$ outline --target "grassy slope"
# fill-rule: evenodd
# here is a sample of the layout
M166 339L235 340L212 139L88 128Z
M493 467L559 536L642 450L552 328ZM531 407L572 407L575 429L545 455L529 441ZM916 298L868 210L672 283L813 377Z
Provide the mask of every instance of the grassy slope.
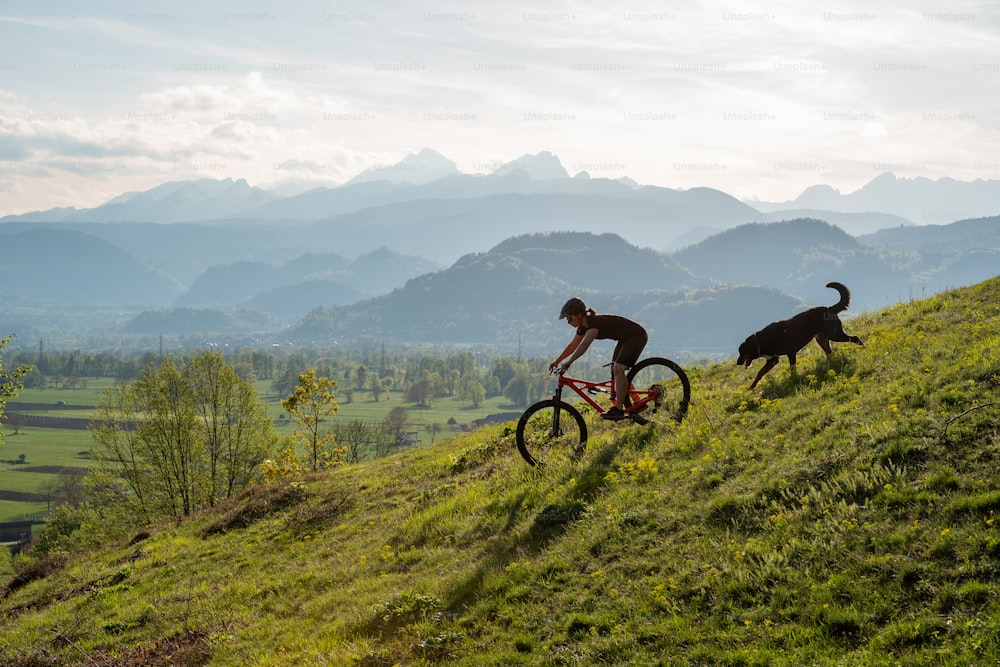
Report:
M302 488L262 488L238 502L102 550L35 565L34 576L0 578L15 587L0 599L0 662L11 665L88 664L334 665L493 664L918 665L983 664L1000 662L1000 435L1000 278L987 283L853 319L846 327L866 340L865 348L840 345L829 363L813 345L793 379L783 361L753 394L746 390L753 373L730 363L693 371L695 403L686 422L669 430L594 422L588 451L579 459L530 470L517 456L508 428L496 427L306 481Z

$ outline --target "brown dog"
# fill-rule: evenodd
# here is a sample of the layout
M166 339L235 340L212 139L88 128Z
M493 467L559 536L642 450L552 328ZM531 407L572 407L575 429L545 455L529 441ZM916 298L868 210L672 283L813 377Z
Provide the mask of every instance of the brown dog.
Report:
M827 307L816 307L800 313L789 319L772 323L748 337L739 347L738 365L750 366L753 360L764 356L767 360L750 386L751 390L779 361L781 356L787 356L794 373L797 353L813 338L828 356L832 353L830 342L848 342L863 345L860 338L845 333L838 314L847 309L850 301L850 292L842 283L830 282L825 286L837 290L840 294L840 300L835 305Z

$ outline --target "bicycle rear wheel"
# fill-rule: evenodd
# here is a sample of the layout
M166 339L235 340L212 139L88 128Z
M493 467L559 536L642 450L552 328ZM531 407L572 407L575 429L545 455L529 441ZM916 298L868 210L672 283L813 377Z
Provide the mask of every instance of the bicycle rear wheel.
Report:
M630 386L641 392L647 391L655 387L659 389L659 396L650 403L640 414L644 419L661 423L672 421L680 423L686 415L690 404L691 393L689 380L684 371L679 365L667 358L651 357L639 362L628 371L627 378Z
M536 455L549 460L582 452L588 438L586 422L580 412L568 403L550 398L533 404L522 415L516 427L516 444L519 452L526 462L532 465L539 465ZM558 413L558 426L555 422Z

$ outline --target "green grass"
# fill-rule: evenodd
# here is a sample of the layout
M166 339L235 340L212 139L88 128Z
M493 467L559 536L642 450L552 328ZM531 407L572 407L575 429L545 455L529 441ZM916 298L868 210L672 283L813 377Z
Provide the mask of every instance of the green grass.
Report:
M4 464L17 459L24 453L24 466L59 466L78 467L87 465L87 454L93 443L90 433L85 430L76 430L28 427L19 429L19 433L15 435L5 429L4 444L0 451L0 468Z
M14 401L57 404L60 400L70 405L84 405L95 406L101 393L115 385L114 378L100 377L102 378L86 378L86 387L76 387L70 388L62 387L38 389L23 389Z
M670 428L590 422L591 438L582 457L535 470L525 465L515 452L510 425L494 427L308 479L302 486L259 486L239 499L182 522L155 527L122 543L27 564L0 579L0 662L14 666L68 664L307 665L979 665L1000 663L1000 315L1000 280L859 317L847 326L865 339L865 347L840 345L828 362L815 346L802 355L794 378L783 361L753 393L746 390L755 372L727 363L691 369L694 402L687 420Z

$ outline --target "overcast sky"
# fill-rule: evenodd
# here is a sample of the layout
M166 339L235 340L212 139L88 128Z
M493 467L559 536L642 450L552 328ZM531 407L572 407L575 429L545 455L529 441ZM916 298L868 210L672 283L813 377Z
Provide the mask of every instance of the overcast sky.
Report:
M0 0L0 215L61 206L92 207L128 190L144 190L164 182L196 178L242 178L263 188L297 178L336 185L370 167L394 163L423 148L434 148L467 173L487 172L524 154L551 151L569 171L674 188L714 187L740 197L785 202L817 182L851 193L885 170L907 178L1000 179L1000 11L995 0L828 2L548 2L459 3L212 0L155 2Z

